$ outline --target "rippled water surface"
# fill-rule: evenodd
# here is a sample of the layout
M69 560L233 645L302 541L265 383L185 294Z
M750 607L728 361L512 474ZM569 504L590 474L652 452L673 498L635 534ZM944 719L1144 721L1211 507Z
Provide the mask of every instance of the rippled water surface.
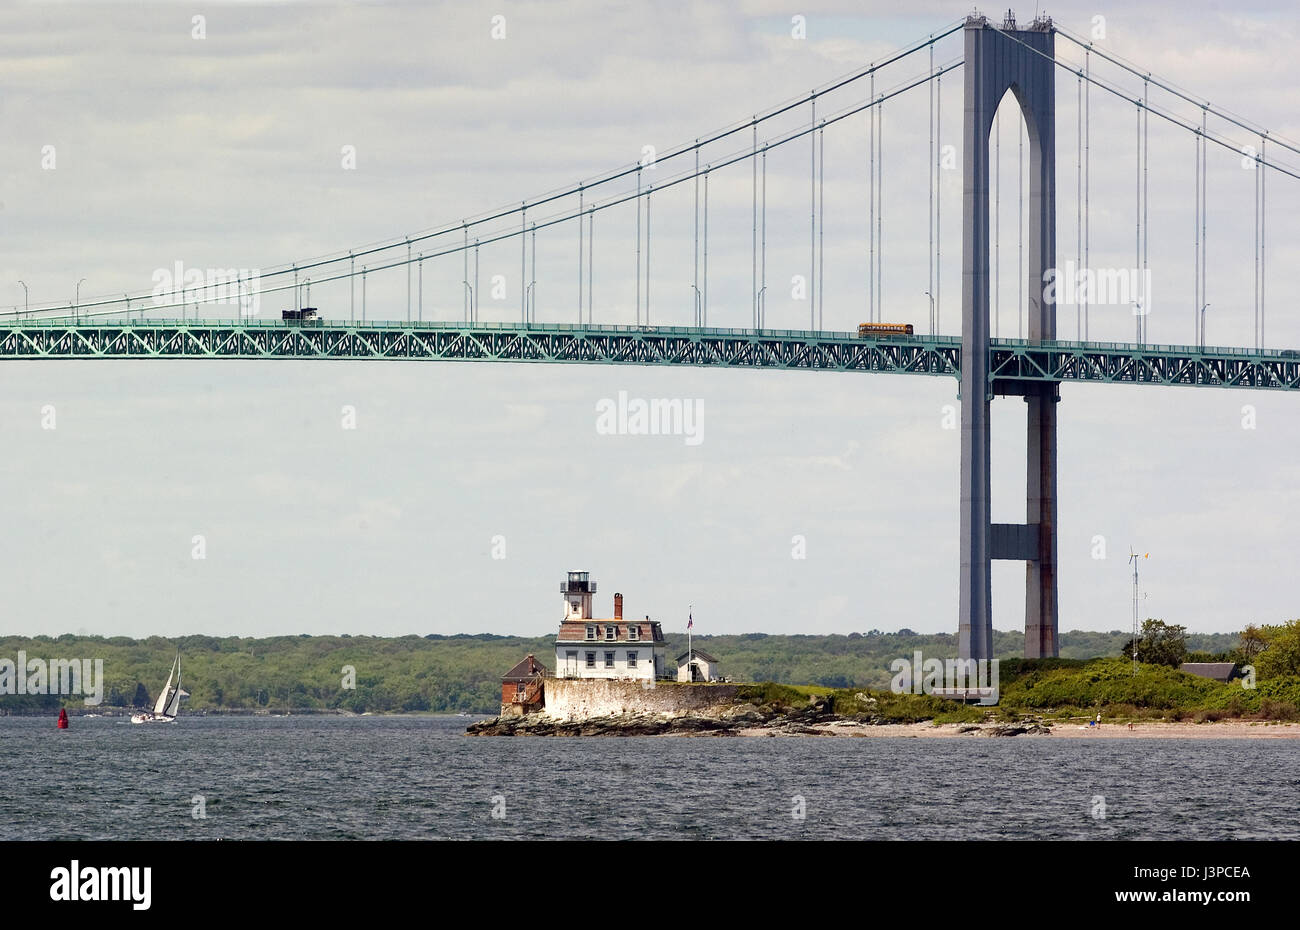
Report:
M186 839L655 838L959 839L963 838L1300 839L1300 740L1054 740L1049 737L923 739L785 738L483 738L463 735L468 717L277 718L184 717L174 725L132 725L120 718L74 718L71 730L59 732L50 718L0 718L4 790L0 794L0 839ZM206 820L190 816L197 795L205 798ZM795 819L801 798L807 816Z

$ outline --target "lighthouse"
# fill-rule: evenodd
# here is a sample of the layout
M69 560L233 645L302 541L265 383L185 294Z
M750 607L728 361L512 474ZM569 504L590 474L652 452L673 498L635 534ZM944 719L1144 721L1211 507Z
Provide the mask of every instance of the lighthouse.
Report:
M590 580L588 571L570 571L567 575L567 581L561 583L560 592L565 595L566 611L565 620L592 619L592 597L598 586Z
M651 682L665 675L665 642L661 624L647 616L641 621L624 619L622 593L613 595L613 618L595 619L592 602L597 587L586 571L570 571L560 587L565 603L565 611L556 640L556 678L585 678L630 679Z

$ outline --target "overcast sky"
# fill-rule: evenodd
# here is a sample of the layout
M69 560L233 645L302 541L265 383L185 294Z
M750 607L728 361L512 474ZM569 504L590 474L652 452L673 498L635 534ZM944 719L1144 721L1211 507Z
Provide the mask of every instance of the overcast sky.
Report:
M601 616L621 590L629 612L680 630L693 609L697 632L956 631L959 431L942 428L955 379L799 372L399 362L52 361L0 363L0 573L2 633L186 634L553 632L563 610L557 586L568 569L592 571ZM104 295L149 292L158 268L268 268L416 233L573 184L740 121L861 67L964 17L967 3L846 1L814 3L98 4L5 4L0 20L0 307L46 304ZM1130 623L1129 545L1143 551L1144 613L1206 632L1294 618L1300 396L1219 390L1065 385L1060 412L1060 627L1122 629ZM1105 17L1102 47L1282 137L1300 138L1296 13L1290 3L1055 4L1057 23L1085 36ZM923 87L885 105L884 317L924 327L928 316L927 91ZM1193 140L1153 119L1150 140L1151 340L1193 342ZM868 122L863 114L825 133L825 326L847 330L866 317ZM1208 339L1246 346L1253 340L1253 176L1230 151L1209 153ZM1133 267L1135 110L1094 90L1091 102L1091 265ZM791 297L791 277L809 272L809 150L806 138L768 156L768 326L806 326L808 303ZM709 322L745 327L751 319L751 169L744 163L710 177ZM650 281L652 323L692 320L693 185L654 195ZM1268 178L1268 345L1300 346L1289 278L1299 258L1298 182L1273 173ZM632 323L636 304L635 210L596 216L595 322ZM598 433L596 405L623 392L703 403L703 441ZM576 320L578 231L570 224L537 235L538 319ZM994 402L994 520L1024 520L1024 403ZM999 334L1016 334L1016 133L1009 109L1002 114ZM1058 71L1058 260L1076 252L1076 82ZM941 329L960 332L960 170L942 171ZM480 251L482 319L520 318L518 240ZM462 313L461 256L426 262L414 314L454 320ZM995 627L1023 629L1023 565L995 563ZM367 279L367 317L405 319L407 277L399 270ZM961 146L961 70L943 80L940 143ZM1133 332L1127 307L1097 307L1089 320L1092 338L1124 340ZM311 299L328 317L348 317L348 285L316 287ZM929 62L920 54L880 74L877 92L920 76ZM868 99L861 82L818 104L824 114ZM760 143L808 119L804 109L760 132ZM960 33L936 46L937 65L961 57ZM709 149L705 163L750 143L746 135ZM265 296L260 314L276 318L291 296ZM1075 309L1060 308L1060 335L1075 336ZM1188 105L1152 95L1169 112L1191 115ZM791 37L793 16L806 16L807 39ZM1078 49L1058 38L1059 56L1079 61ZM1255 429L1243 429L1243 404L1253 404ZM1216 124L1243 145L1250 134ZM498 274L506 296L487 293Z

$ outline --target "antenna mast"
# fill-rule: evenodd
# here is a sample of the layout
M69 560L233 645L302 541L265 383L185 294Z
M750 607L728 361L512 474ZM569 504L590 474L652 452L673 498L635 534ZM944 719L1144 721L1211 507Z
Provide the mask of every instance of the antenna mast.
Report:
M1130 547L1130 555L1129 560L1133 567L1133 596L1132 637L1131 644L1133 672L1135 678L1138 670L1139 614L1139 583L1138 562L1139 558L1149 558L1149 552L1140 556Z

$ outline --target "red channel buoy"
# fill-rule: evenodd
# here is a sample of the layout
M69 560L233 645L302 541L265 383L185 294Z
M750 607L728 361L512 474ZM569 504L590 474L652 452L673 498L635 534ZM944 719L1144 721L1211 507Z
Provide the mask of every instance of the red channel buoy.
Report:
M69 725L68 715L67 714L66 709L61 709L58 719L57 726L60 729L67 729Z

